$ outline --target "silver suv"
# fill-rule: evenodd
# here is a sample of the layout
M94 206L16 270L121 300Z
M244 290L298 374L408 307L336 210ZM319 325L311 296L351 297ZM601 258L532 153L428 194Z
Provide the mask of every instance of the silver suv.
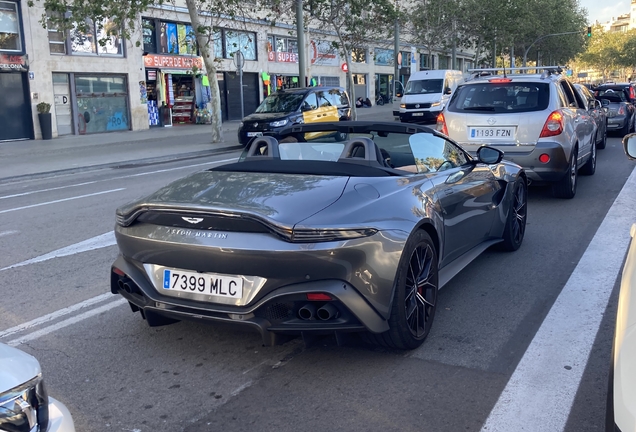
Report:
M438 116L437 129L451 138L473 155L481 145L488 145L504 151L506 159L516 163L526 170L529 180L538 183L552 183L554 196L562 198L572 198L576 195L577 174L592 175L596 168L596 126L585 102L569 81L562 75L559 67L550 67L540 74L527 74L532 68L518 68L508 69L501 75L502 69L486 69L470 70L473 76L457 88L445 110Z

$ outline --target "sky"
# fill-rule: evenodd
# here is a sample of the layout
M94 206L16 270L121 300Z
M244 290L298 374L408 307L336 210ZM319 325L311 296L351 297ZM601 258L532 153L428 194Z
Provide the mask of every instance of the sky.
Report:
M616 18L620 15L630 12L631 0L580 0L580 5L588 10L588 21L591 25L596 21L603 23L609 21L612 17Z

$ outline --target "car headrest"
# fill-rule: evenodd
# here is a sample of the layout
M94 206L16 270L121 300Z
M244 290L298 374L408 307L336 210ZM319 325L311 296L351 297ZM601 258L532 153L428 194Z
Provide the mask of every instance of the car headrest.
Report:
M343 150L337 162L355 163L372 166L384 166L380 161L383 159L379 149L374 141L366 137L359 137L346 142Z
M245 160L280 159L279 146L278 141L274 138L270 136L264 136L256 138L251 142Z

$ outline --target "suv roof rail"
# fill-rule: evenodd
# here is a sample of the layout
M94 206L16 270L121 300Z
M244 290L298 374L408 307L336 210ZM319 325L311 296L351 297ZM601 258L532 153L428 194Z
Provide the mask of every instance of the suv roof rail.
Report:
M561 66L540 66L538 67L534 66L534 67L494 68L468 69L467 72L471 73L470 79L472 79L483 76L496 75L500 72L506 73L515 71L520 72L531 71L529 70L540 72L538 71L543 71L542 78L546 77L553 74L560 74L563 70Z

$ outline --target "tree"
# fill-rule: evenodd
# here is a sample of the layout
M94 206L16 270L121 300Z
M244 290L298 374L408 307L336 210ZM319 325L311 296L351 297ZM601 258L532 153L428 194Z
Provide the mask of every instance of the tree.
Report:
M391 35L393 24L397 16L392 0L311 0L306 4L309 15L308 23L317 25L321 29L332 32L337 39L334 43L334 48L338 50L344 59L347 66L347 77L348 87L353 91L354 85L351 65L352 61L352 51L363 49L370 40L382 39ZM357 120L357 111L354 103L352 103L352 118Z
M49 26L65 32L72 31L87 32L87 20L100 23L106 21L120 30L123 37L129 40L141 26L140 14L152 7L169 3L169 0L89 0L70 2L66 0L29 0L28 4L31 8L37 3L42 5L46 11L40 22L45 27ZM220 91L217 76L217 61L214 49L214 39L219 36L215 29L220 23L229 19L245 27L251 14L259 14L256 7L241 0L185 0L200 53L204 62L211 89L212 117L212 126L211 141L215 143L223 141ZM238 45L237 50L243 49Z

